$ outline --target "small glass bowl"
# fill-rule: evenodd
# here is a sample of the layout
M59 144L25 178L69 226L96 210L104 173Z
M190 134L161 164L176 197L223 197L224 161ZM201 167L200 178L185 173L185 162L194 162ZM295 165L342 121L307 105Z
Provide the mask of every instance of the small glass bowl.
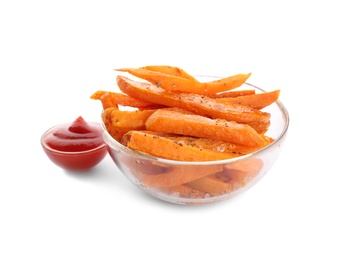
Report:
M46 154L51 161L58 166L64 169L74 171L85 171L95 166L103 160L107 153L107 147L105 143L103 143L97 147L93 149L82 151L70 152L66 152L54 149L50 147L46 144L44 140L46 136L57 128L62 125L57 125L47 130L41 137L40 141L43 149ZM98 126L96 127L100 127L100 124L96 122L89 122Z
M150 195L161 200L177 204L205 204L223 201L244 192L254 186L272 167L281 152L287 134L289 123L289 115L287 110L281 102L277 101L261 111L263 111L271 113L271 123L266 135L274 139L272 143L264 148L255 152L243 156L225 160L202 162L187 162L157 158L143 154L128 148L115 140L109 133L102 122L101 126L104 141L107 145L108 152L119 170L134 184ZM218 178L225 181L225 185L218 185L217 189L212 188L207 192L198 189L198 185L192 182L173 187L156 187L146 184L151 180L158 178L164 178L164 174L178 174L179 171L184 173L209 172L217 172ZM265 90L246 83L237 90L246 89L253 89L258 93L265 92Z

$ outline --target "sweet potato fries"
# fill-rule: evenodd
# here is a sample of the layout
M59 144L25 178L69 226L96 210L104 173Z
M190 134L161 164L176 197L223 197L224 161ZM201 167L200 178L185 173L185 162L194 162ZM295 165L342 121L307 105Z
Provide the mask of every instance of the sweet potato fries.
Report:
M119 92L99 90L91 95L91 99L101 101L103 110L102 118L107 130L116 141L131 149L147 155L171 160L200 162L225 160L249 154L265 147L274 140L266 135L270 122L271 115L262 109L277 101L280 94L280 89L269 92L257 93L252 89L236 90L250 77L252 73L242 73L207 82L200 82L181 68L170 66L159 65L136 68L120 68L115 70L120 73L115 77ZM175 166L167 169L156 165L152 165L145 167L138 167L133 160L126 158L137 177L144 185L170 193L177 192L182 195L193 196L216 195L229 192L244 185L256 176L263 166L262 159L246 158L224 167L216 165L206 167L202 172L193 166Z

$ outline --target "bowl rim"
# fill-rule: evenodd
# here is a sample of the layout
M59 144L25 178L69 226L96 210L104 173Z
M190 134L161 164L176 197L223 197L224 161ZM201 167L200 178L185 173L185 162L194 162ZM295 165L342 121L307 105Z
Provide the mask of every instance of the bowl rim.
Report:
M125 152L126 154L134 156L140 159L150 160L162 163L174 165L192 165L205 166L219 164L225 164L243 160L247 158L256 156L266 150L278 144L285 136L288 130L290 122L289 112L282 102L278 99L275 103L279 109L284 120L284 126L282 130L274 141L270 144L254 152L244 155L233 158L220 160L208 161L184 161L174 160L162 158L151 156L129 148L120 143L113 138L108 132L103 122L101 122L101 128L104 140L109 147L112 147L117 150ZM263 92L267 91L252 84L246 82L245 85L248 85ZM208 76L196 75L199 77L219 78L214 76Z
M63 151L51 148L44 140L46 135L51 131L56 128L62 125L64 123L60 123L48 129L41 135L40 142L43 148L48 151L54 154L63 155L83 155L88 153L92 153L103 149L107 147L107 146L106 142L104 142L100 145L94 148L88 150L71 152L69 151ZM99 127L100 127L100 123L91 121L88 122L91 123L95 124Z

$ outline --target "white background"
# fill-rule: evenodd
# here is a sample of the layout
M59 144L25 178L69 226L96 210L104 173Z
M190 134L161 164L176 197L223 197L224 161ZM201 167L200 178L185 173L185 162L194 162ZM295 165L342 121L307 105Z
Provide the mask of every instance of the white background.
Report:
M354 224L353 201L354 197L353 132L350 124L353 119L353 27L354 21L351 2L342 0L332 1L139 1L5 1L0 2L0 60L1 112L0 227L0 259L262 259L354 259ZM291 119L289 133L282 153L269 173L253 188L240 196L224 202L201 206L180 206L156 200L140 191L123 177L108 156L95 168L86 174L75 174L64 171L51 163L42 150L39 140L42 133L50 127L63 122L70 122L80 115L91 121L100 121L101 104L88 98L97 89L116 91L114 68L163 64L178 66L190 73L226 76L242 72L253 72L249 82L268 90L281 89L280 99L288 108Z

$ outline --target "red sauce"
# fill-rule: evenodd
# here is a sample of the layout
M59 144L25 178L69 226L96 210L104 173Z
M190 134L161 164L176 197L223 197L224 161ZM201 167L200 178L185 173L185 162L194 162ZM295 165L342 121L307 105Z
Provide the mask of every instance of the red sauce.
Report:
M100 146L104 143L99 125L85 121L80 115L75 121L71 123L61 124L54 128L44 137L44 141L47 145L53 149L62 151L67 152L77 152L90 150Z

